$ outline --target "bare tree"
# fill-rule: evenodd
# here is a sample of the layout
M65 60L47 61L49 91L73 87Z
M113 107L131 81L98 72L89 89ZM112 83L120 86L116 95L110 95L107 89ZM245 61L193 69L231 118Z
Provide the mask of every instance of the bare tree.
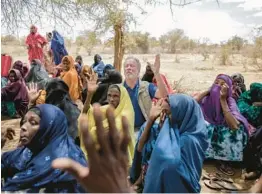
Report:
M55 26L59 25L59 26L72 29L76 22L74 21L83 21L83 26L87 21L91 21L95 22L93 30L99 33L103 33L109 30L113 30L115 36L114 41L114 65L120 72L122 60L124 53L124 32L128 27L129 24L136 21L132 13L128 11L130 6L134 6L141 11L141 15L146 13L140 4L149 5L168 4L173 15L173 6L183 6L201 1L202 0L165 0L164 2L161 0L146 0L140 1L132 0L1 0L1 17L2 27L12 33L16 33L20 29L27 27L31 24L38 23L42 24L43 21L47 19Z
M54 23L54 27L57 25L72 29L76 22L74 21L94 21L94 30L101 34L106 32L109 30L113 30L115 35L115 41L114 45L115 51L114 64L117 70L121 71L121 64L124 52L123 47L124 30L128 25L130 23L135 21L133 14L127 11L130 5L134 5L141 10L143 9L136 3L131 0L126 1L123 9L119 6L121 2L118 0L63 0L62 1L52 0L1 0L1 19L3 28L7 29L9 32L14 33L23 28L35 23L41 23L47 18Z
M182 7L192 4L203 1L201 0L164 0L166 1L160 0L145 0L146 4L156 5L163 4L161 5L165 4L169 5L170 10L172 14L173 15L174 15L173 8L176 7ZM217 3L219 7L219 0L213 0L217 2Z

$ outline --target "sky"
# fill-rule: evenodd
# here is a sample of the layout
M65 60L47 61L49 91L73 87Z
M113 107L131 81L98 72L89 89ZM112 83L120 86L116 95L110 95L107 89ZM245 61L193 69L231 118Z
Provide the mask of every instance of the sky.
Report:
M235 35L248 38L252 29L258 26L262 26L262 0L219 0L219 6L215 0L203 0L203 1L180 8L174 8L174 14L173 18L168 6L159 6L156 8L152 8L148 10L149 15L142 21L140 26L134 27L134 29L139 31L148 32L153 36L158 37L166 32L175 28L183 29L188 36L194 39L198 39L206 37L210 39L211 42L218 43L226 40Z
M203 1L182 7L173 7L174 16L172 16L169 6L167 5L153 7L152 5L145 8L147 14L143 15L136 9L131 8L130 10L137 18L137 25L131 25L129 29L132 30L144 32L149 32L151 36L159 38L163 34L173 29L178 28L183 29L186 35L193 39L209 38L212 43L219 43L226 40L235 35L237 35L249 39L251 30L255 27L262 26L262 0L219 0L219 6L215 0L201 0ZM63 35L74 39L78 35L80 31L84 29L80 23L79 25L75 26L73 30L69 32L62 32ZM39 32L43 34L52 30L53 26L49 23L39 27ZM19 34L20 36L27 35L28 31L27 29L22 29ZM106 39L113 34L108 34L101 39ZM56 28L59 32L59 27Z

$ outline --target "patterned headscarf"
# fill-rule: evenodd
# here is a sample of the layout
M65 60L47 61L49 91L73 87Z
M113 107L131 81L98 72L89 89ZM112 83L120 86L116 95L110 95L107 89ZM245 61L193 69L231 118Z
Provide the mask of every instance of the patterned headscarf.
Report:
M244 78L242 74L238 73L236 73L231 76L231 77L233 81L233 95L232 97L236 100L238 100L239 96L244 92L246 91L246 86L244 82Z
M14 172L8 174L9 176L5 177L5 182L2 188L2 191L17 191L32 188L32 189L43 188L49 184L64 184L68 183L75 184L76 182L74 177L65 172L51 168L52 161L58 158L63 157L69 158L74 160L85 166L87 165L84 155L78 146L76 146L73 140L68 133L68 127L67 120L64 113L58 108L52 105L46 104L35 106L34 108L39 110L41 119L39 129L31 141L28 145L3 154L1 163L2 167L9 172Z

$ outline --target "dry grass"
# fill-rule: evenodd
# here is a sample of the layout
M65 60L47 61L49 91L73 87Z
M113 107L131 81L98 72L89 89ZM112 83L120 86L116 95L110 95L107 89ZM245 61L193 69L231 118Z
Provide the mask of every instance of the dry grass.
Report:
M189 94L188 92L189 92L187 89L183 88L183 81L185 80L185 76L182 76L178 81L174 81L173 83L173 87L172 87L173 89L176 93Z
M251 65L252 65L253 68L258 71L262 71L262 60L257 58L254 58Z
M181 83L181 87L188 91L190 93L197 91L201 91L209 88L217 74L221 73L225 73L230 75L237 72L242 73L245 77L246 82L248 87L250 83L257 81L258 82L262 82L262 72L255 72L254 64L252 63L252 59L247 56L240 55L232 55L226 54L225 59L230 58L230 65L226 62L227 66L221 65L220 56L221 52L210 54L210 58L203 62L203 56L200 54L193 53L195 54L161 54L161 72L168 76L167 77L170 83L174 83L174 80L178 81L181 77L185 77ZM76 50L82 56L85 64L90 66L93 62L93 54L100 53L105 63L113 64L113 59L112 50L108 49L104 49L104 50L100 47L96 47L92 53L92 56L88 56L88 54L82 47L79 51L75 45L71 45L69 53L72 53L73 57L76 57ZM18 46L2 45L2 53L6 53L12 56L14 61L17 60L21 60L27 62L28 58L27 54L27 50L22 46ZM142 55L138 54L132 54L133 56L138 57L142 64L141 71L141 77L145 70L147 60L153 64L155 54L146 54ZM258 64L262 63L258 59ZM127 53L124 58L128 56Z
M175 57L175 63L180 63L180 60L177 54Z
M220 61L220 65L225 66L230 65L232 64L230 60L230 56L231 54L230 49L226 46L222 46L221 49L219 57Z
M214 69L213 65L212 67L196 67L193 69L200 71L205 71L214 70Z
M202 50L204 51L201 51L201 55L203 56L203 61L207 61L205 60L209 59L210 55L209 54L206 50Z
M244 60L245 64L243 64L243 65L245 69L248 69L246 65L247 63L250 67L250 70L261 71L262 71L262 50L260 48L254 47L250 47L252 48L247 48L242 50L241 53L242 56L244 56L243 62Z

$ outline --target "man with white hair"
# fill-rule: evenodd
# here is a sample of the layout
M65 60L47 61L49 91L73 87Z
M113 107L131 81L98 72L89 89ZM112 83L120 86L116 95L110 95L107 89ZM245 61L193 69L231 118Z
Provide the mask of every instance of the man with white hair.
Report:
M158 88L153 84L145 81L141 81L139 77L141 66L140 62L137 58L133 57L129 57L125 59L124 66L124 70L125 80L124 85L128 92L134 108L135 114L135 131L139 130L139 129L144 123L148 118L152 103L152 98L162 98L167 97L168 93L167 89L161 77L159 72L160 66L160 55L156 55L154 65L152 65L152 69L154 73L157 82Z

